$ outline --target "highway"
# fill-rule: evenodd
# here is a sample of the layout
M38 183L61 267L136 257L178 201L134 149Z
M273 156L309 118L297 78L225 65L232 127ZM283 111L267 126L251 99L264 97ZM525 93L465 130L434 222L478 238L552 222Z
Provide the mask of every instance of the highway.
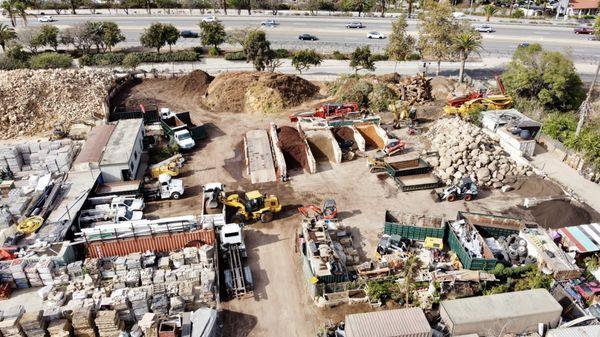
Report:
M360 18L338 17L282 16L274 17L270 15L236 16L232 15L226 16L218 16L228 30L249 27L260 27L260 21L275 18L281 25L274 27L263 27L274 47L289 48L314 48L322 52L337 50L348 52L360 45L370 44L375 51L382 52L388 40L367 40L367 32L376 31L389 35L393 18ZM521 42L540 43L544 48L569 53L575 61L591 63L595 60L600 60L600 41L590 41L588 35L577 35L573 33L573 28L557 26L526 24L500 23L492 23L495 33L483 33L483 49L480 56L509 57ZM94 15L73 15L53 16L58 20L52 23L64 29L89 20L111 20L119 25L127 40L119 46L139 46L139 37L145 28L154 22L171 23L181 30L199 31L198 24L203 17L199 15L166 15L162 14L142 15ZM307 33L318 36L319 41L298 41L298 34ZM360 21L367 27L362 29L348 29L344 26L351 21ZM181 39L177 45L194 46L199 44L199 39ZM417 21L412 19L409 23L408 33L417 37ZM31 18L29 26L41 25L35 18ZM0 21L8 21L4 17Z

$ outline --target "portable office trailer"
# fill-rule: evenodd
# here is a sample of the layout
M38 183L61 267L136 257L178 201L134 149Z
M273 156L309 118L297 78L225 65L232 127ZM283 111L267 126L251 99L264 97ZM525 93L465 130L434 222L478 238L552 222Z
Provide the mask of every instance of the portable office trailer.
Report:
M136 179L137 174L140 164L143 148L144 126L142 119L127 119L125 120L120 120L113 131L104 151L102 159L100 162L100 167L103 182L127 181Z
M506 334L523 334L537 331L539 322L551 328L556 327L560 321L562 308L546 289L534 289L530 290L444 301L440 303L440 318L446 325L451 335L456 335L476 333L482 336L496 336Z

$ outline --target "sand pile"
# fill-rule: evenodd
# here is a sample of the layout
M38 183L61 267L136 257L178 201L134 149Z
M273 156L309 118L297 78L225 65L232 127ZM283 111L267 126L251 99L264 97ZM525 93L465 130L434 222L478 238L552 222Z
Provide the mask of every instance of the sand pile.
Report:
M536 222L540 225L547 228L558 228L568 226L573 226L591 223L592 217L588 211L565 200L549 200L541 203L531 208L530 211Z
M308 81L294 75L260 72L233 72L223 74L215 78L208 88L208 96L204 103L212 110L218 112L276 113L280 112L287 108L294 107L315 96L319 90L317 86Z
M111 71L99 70L70 70L57 69L53 70L22 70L0 71L0 138L6 139L21 135L32 135L53 129L58 124L66 127L70 126L73 122L100 118L104 118L104 106L106 98L115 78Z
M338 142L352 141L352 144L351 149L357 151L358 147L354 139L354 132L351 128L347 127L336 127L332 129L332 131L334 136Z
M306 151L306 146L298 131L290 126L282 126L278 131L279 145L283 153L288 169L301 169L309 170L309 166Z

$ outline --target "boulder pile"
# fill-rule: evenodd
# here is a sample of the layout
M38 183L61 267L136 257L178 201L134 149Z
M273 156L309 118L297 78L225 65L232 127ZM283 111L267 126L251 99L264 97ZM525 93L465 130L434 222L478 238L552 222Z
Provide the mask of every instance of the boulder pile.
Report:
M59 69L53 70L22 70L0 71L0 139L6 139L21 135L33 135L53 129L57 124L67 128L71 123L77 121L84 121L104 117L104 106L108 92L114 82L114 76L112 72L104 70L78 70L74 69L66 70Z
M530 176L534 174L531 168L516 164L500 146L497 139L485 132L481 128L457 118L451 119L440 119L429 130L426 135L431 141L431 150L439 152L439 157L428 160L435 169L437 175L448 185L459 183L462 177L468 176L480 186L486 186L492 188L498 188L515 183L518 176L526 175Z

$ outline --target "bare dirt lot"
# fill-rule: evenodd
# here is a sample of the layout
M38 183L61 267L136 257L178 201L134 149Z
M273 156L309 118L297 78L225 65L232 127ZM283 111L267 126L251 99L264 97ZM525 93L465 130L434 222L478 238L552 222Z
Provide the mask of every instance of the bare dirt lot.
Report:
M354 241L362 259L372 257L378 236L382 229L386 209L402 210L409 212L444 216L454 219L458 210L496 213L522 204L524 197L559 192L560 188L548 187L549 191L530 191L522 189L507 193L496 191L482 191L479 199L471 202L433 203L428 191L400 192L390 179L381 178L369 173L364 157L337 165L321 163L317 174L311 175L294 170L289 182L252 185L247 178L245 171L241 137L248 130L268 127L269 122L274 121L279 125L289 125L286 116L268 116L233 113L214 113L204 110L193 100L180 99L163 90L164 84L157 80L144 82L128 90L126 99L142 100L150 99L175 111L190 111L194 122L208 126L209 139L192 152L185 154L187 160L183 177L187 195L182 200L151 203L148 207L153 217L200 213L201 184L218 181L226 184L229 189L249 190L256 189L277 195L285 208L276 220L268 224L255 224L248 226L246 235L250 261L255 280L254 297L222 303L224 329L223 336L314 336L318 328L329 319L339 320L344 311L335 309L320 310L315 307L305 289L305 280L301 271L299 254L295 250L295 235L302 222L296 208L307 203L319 205L327 198L335 198L341 219L353 229ZM418 138L402 135L412 149L420 149Z

